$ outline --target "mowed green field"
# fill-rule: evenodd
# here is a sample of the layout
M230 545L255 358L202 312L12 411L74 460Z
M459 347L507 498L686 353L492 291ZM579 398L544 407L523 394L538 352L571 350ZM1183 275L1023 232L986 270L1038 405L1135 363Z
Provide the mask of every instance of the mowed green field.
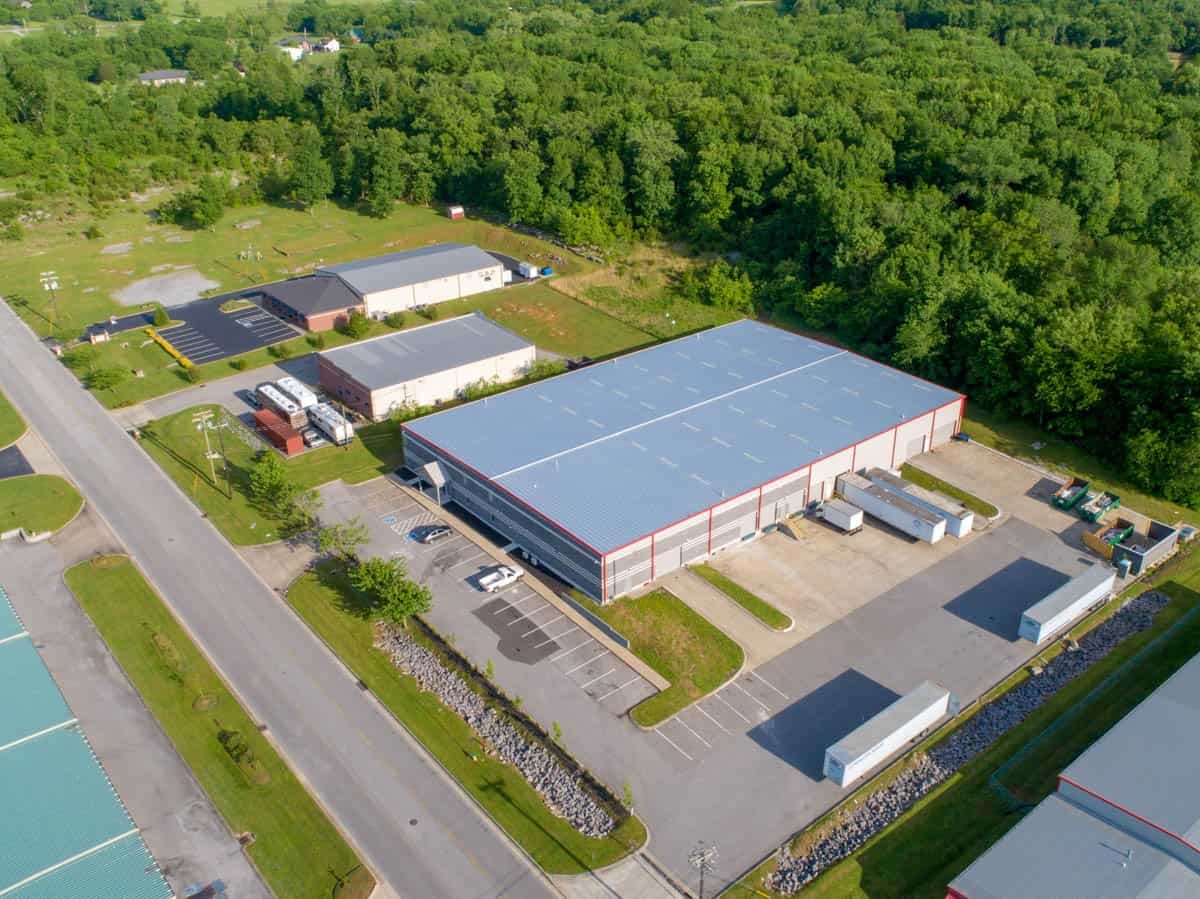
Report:
M25 432L26 424L15 408L3 393L0 393L0 448L6 447L18 440Z
M1200 605L1200 554L1192 553L1176 560L1160 573L1155 588L1171 596L1171 602L1157 616L1149 629L1129 638L1061 690L1028 717L849 858L831 868L803 890L804 899L941 899L954 877L1021 820L1021 816L988 782L994 773L1025 746L1030 748L1004 775L1001 782L1024 802L1037 803L1054 789L1057 774L1200 649L1200 617L1184 618ZM775 863L768 860L725 893L730 897L772 896L762 881ZM1115 602L1071 632L1077 638L1118 609ZM792 843L797 852L830 822L822 820ZM1009 689L1029 675L1022 669L999 689ZM1138 654L1167 631L1170 635L1143 656ZM1077 715L1071 710L1087 696L1087 708ZM897 772L903 760L882 776L883 783ZM1109 684L1105 681L1120 670Z
M276 896L300 899L366 899L375 882L350 847L132 563L127 558L110 556L85 561L66 571L65 581L128 677L233 833L252 832L256 838L245 850ZM236 759L221 740L232 747L241 746L247 753Z

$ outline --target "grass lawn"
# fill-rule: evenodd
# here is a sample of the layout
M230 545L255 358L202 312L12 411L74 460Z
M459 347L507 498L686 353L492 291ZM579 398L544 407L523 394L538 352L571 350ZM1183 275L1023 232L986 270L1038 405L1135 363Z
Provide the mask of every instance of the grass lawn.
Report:
M690 569L715 587L751 614L768 626L777 630L785 630L794 623L789 616L707 564L693 565Z
M221 412L218 405L201 405L158 420L143 428L142 447L199 507L232 543L241 546L277 540L278 518L254 505L249 496L249 475L258 447L253 438L245 438L245 428L239 423L225 431L225 448L230 464L232 498L227 498L220 460L216 461L216 482L212 480L203 437L195 428L192 418L201 411ZM362 482L398 466L402 460L402 445L398 424L388 421L359 429L355 439L348 447L326 446L284 461L295 481L306 487L315 487L340 478L352 483ZM217 449L216 435L210 435L213 448Z
M233 832L252 832L256 838L246 851L276 896L313 899L367 897L374 883L353 851L250 718L130 561L123 557L104 557L80 563L66 572L65 580L139 693ZM218 737L223 732L237 734L230 745L242 744L248 751L239 764ZM352 879L352 889L337 891L338 879Z
M854 855L827 871L803 891L805 899L901 899L941 899L949 882L1022 818L988 783L998 767L1064 715L1121 666L1200 603L1200 555L1193 553L1162 572L1159 587L1174 600L1157 616L1151 628L1124 641L1119 647L1057 693L1054 697ZM1192 619L1118 678L1080 715L1039 742L1005 774L1004 784L1029 802L1037 802L1054 789L1055 776L1116 721L1200 649L1200 620ZM752 872L726 894L735 897L765 894L762 879L775 863L768 861ZM1072 631L1076 637L1116 610L1116 603ZM796 846L813 839L811 835L830 823L827 818L796 838ZM1023 670L1008 680L1002 689L1010 688L1027 676Z
M563 819L550 812L541 797L515 769L482 753L479 742L465 722L446 708L431 694L420 690L412 678L399 672L383 654L373 647L374 632L368 609L342 574L329 567L303 575L289 590L288 601L308 624L487 811L500 827L549 873L575 873L609 865L641 846L647 837L643 824L631 815L606 839L601 840L583 837Z
M629 716L642 727L653 727L720 686L741 667L744 655L740 646L712 624L668 591L657 589L637 598L626 597L602 606L572 590L572 596L628 639L632 651L672 684L668 689L647 698L632 709Z
M1042 431L1027 423L993 414L968 402L963 429L973 439L985 445L1066 475L1082 476L1089 480L1094 490L1114 492L1121 496L1123 504L1155 519L1171 524L1184 520L1195 522L1200 516L1200 510L1144 493L1133 486L1112 466L1094 457L1077 445Z
M0 392L0 448L7 447L20 438L26 431L26 424L20 415L4 395Z
M78 512L83 502L82 497L72 485L63 479L54 475L32 474L0 480L0 533L21 527L32 533L58 530L68 523Z
M912 465L906 463L902 466L901 473L902 477L914 484L923 488L937 492L961 502L965 507L977 514L989 519L998 514L998 509L991 504L963 490Z

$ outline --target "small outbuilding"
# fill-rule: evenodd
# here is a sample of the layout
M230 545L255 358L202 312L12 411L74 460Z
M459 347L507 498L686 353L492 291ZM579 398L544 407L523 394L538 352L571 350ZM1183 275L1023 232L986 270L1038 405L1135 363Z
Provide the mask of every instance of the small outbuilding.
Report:
M345 324L352 312L364 310L363 302L340 278L329 274L319 273L266 285L262 291L264 309L285 320L311 331L327 331Z
M491 321L480 313L471 314L378 337L320 353L318 357L319 382L324 391L371 420L383 420L397 407L435 405L457 397L469 385L484 381L507 382L521 377L537 358L535 345Z
M460 220L465 218L465 210L463 206L459 205L450 205L447 209L447 214L450 219L455 220Z
M137 79L143 84L155 87L173 84L187 84L190 74L188 70L178 69L165 69L142 72Z

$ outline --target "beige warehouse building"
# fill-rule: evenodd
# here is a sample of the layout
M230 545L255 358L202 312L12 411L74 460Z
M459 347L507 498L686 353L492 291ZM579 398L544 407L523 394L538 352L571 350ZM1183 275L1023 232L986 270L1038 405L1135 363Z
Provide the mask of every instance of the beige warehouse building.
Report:
M509 382L524 375L536 358L536 346L476 312L463 316L378 337L318 354L319 385L330 395L371 420L383 420L397 407L435 405L456 398L467 386L482 381Z
M447 243L323 267L319 272L335 275L363 301L367 315L379 319L392 313L460 298L500 288L503 283L503 264L495 257L472 245Z

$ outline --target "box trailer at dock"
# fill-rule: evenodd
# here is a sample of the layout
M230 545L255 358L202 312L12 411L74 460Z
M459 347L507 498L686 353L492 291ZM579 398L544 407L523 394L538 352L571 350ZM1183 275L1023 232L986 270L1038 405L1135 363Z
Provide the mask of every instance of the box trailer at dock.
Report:
M940 494L911 483L892 471L876 468L867 471L866 476L868 480L890 493L904 498L944 519L946 523L946 532L952 536L960 539L969 535L973 529L974 513L960 503Z
M1115 580L1115 571L1107 565L1095 564L1025 611L1021 617L1018 636L1040 645L1065 629L1091 607L1108 598L1112 593Z
M934 545L944 537L946 530L946 520L905 497L891 493L860 475L848 473L837 477L837 492L846 500L870 515L914 538Z
M864 776L944 717L958 713L959 701L949 690L934 682L926 681L881 711L826 750L823 771L826 776L843 788L848 786Z

